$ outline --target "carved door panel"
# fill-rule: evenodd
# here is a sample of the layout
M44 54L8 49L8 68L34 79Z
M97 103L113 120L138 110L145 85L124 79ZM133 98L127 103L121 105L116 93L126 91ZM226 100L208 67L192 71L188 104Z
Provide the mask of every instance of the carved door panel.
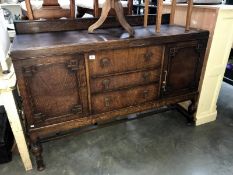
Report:
M202 41L189 41L191 42L186 42L170 44L166 46L165 55L161 85L161 96L172 96L186 93L194 91L198 89L200 75L204 57L205 52L205 48L206 42Z
M25 101L25 104L29 106L30 111L26 110L26 115L30 114L30 118L29 122L31 127L38 127L36 126L51 124L68 120L79 117L85 116L88 110L87 99L86 83L86 79L84 63L84 57L81 55L75 55L71 56L61 57L57 56L56 58L46 58L46 62L41 63L34 61L33 65L27 66L23 66L22 75L23 73L23 78L26 89L25 97L22 95Z

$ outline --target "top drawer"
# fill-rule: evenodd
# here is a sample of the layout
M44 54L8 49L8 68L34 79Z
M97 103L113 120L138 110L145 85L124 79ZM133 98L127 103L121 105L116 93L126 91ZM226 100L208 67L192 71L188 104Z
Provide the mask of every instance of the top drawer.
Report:
M160 67L163 53L163 47L159 46L151 46L149 47L132 48L128 49L122 49L106 51L101 51L94 53L95 57L95 59L90 59L92 54L89 55L89 64L90 74L93 78L99 75L103 75L113 73L125 72L133 70L141 69L143 68Z

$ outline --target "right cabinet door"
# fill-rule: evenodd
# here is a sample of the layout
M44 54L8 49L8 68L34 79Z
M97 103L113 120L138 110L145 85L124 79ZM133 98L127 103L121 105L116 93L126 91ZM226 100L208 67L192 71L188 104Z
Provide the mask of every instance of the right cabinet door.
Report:
M165 51L163 69L161 85L161 96L173 96L190 92L196 91L198 88L204 57L206 45L206 41L200 41L196 40L194 41L184 42L178 43L174 43L167 45Z

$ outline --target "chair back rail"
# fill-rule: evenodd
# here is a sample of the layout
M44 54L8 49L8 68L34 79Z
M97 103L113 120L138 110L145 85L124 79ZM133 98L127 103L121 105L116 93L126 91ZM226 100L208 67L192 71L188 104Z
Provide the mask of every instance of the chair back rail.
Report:
M75 17L75 0L70 0L70 9L63 9L58 2L58 0L43 0L43 3L41 8L39 9L32 9L31 1L29 0L25 0L27 11L27 13L29 20L42 19L40 18L47 19L58 19L64 17L74 19Z

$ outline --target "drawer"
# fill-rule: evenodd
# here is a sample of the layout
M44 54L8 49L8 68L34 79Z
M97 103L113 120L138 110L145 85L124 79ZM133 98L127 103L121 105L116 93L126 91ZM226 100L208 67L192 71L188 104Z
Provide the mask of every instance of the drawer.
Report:
M128 49L122 49L106 51L101 51L94 53L90 54L89 53L89 58L94 58L90 56L91 55L95 55L94 59L89 59L89 64L90 74L92 76L105 75L111 73L116 73L129 71L146 68L156 67L160 67L163 53L163 47L159 46L151 46L149 47L132 48Z
M94 93L102 92L111 90L115 90L139 85L148 84L152 82L158 82L160 78L160 69L155 69L157 70L150 70L135 72L136 71L125 73L127 74L120 74L112 76L105 76L98 78L92 78L91 81L91 92Z
M94 113L98 113L115 110L134 105L150 101L157 99L158 95L158 84L151 84L151 85L135 87L127 90L123 90L119 91L109 92L92 96L92 112Z

